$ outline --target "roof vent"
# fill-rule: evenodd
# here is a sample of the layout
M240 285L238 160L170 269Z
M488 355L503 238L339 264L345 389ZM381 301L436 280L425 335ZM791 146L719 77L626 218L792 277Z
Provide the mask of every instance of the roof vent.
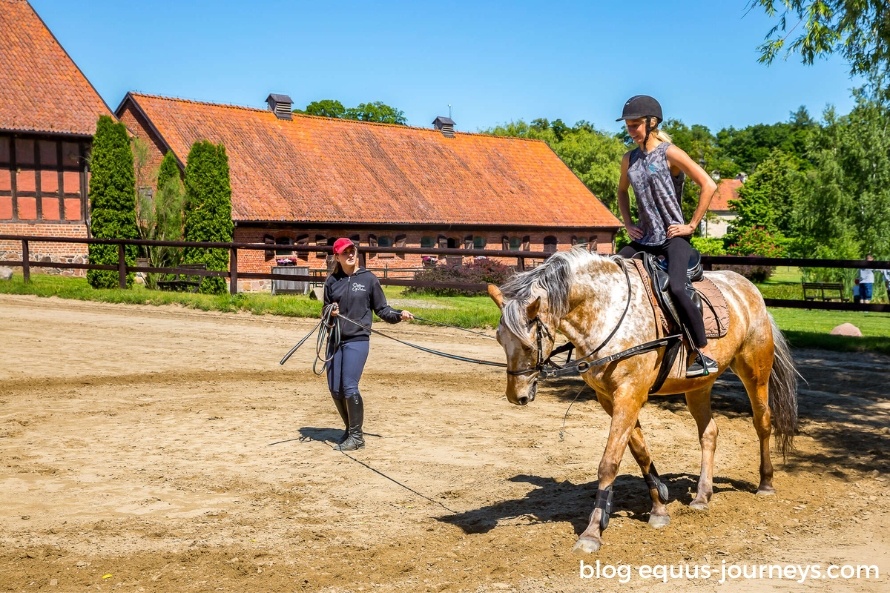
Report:
M438 116L433 123L434 127L442 133L446 138L454 138L454 128L455 122L450 117Z
M288 95L276 94L273 93L268 96L266 100L271 111L275 114L278 119L288 120L292 120L292 100Z

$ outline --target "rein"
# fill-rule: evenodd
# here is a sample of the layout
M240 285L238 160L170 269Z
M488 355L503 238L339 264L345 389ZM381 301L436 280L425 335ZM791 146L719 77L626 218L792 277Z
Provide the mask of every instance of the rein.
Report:
M632 285L626 266L615 260L624 273L627 286L627 298L623 312L617 324L601 343L590 353L574 361L559 365L552 360L553 356L564 351L569 344L554 349L548 357L544 357L543 341L545 336L555 342L555 336L537 316L529 322L536 324L537 361L535 367L519 370L506 370L507 375L516 376L537 373L541 380L582 374L592 368L664 347L681 340L682 336L678 334L650 341L593 361L588 360L604 348L617 332L626 317L630 307L632 298ZM316 359L313 365L313 371L320 375L330 358L322 357L321 353L325 343L330 341L330 333L334 334L335 343L339 342L339 325L333 322L329 308L324 313L322 320L283 357L279 364L283 365L312 334L320 328L316 348ZM452 354L411 343L391 336L339 314L338 318L364 329L409 347L438 356L463 362L502 368L508 368L505 363L483 360ZM316 366L320 360L323 364L321 372L317 371ZM422 321L446 325L428 320L417 318ZM455 328L474 333L479 333L461 328ZM492 337L484 334L477 334L486 337Z

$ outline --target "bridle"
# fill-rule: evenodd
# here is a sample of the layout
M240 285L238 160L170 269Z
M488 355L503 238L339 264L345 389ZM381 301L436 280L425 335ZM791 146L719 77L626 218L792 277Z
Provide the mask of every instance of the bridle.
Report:
M535 366L530 368L519 370L511 370L507 369L507 375L516 376L542 372L547 364L552 364L551 359L552 353L550 357L544 358L543 340L545 336L555 342L555 338L547 326L540 319L538 315L528 323L535 324L536 328L537 361Z
M528 322L536 326L537 361L535 366L526 369L506 371L509 376L516 376L537 374L542 380L556 377L581 374L593 367L602 365L667 346L681 338L678 334L647 342L599 359L591 361L589 359L597 354L615 335L626 317L630 307L632 298L632 287L629 273L620 256L614 256L613 259L624 272L627 286L627 298L624 310L616 325L604 340L590 353L570 363L559 365L552 360L553 355L562 351L561 347L551 352L550 356L545 358L543 344L544 336L555 342L553 334L538 315Z

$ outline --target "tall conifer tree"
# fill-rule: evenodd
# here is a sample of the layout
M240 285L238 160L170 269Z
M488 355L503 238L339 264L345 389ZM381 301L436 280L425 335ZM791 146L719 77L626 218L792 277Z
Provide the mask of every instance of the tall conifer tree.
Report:
M203 242L232 242L234 227L231 214L231 192L228 160L224 145L215 145L208 141L199 141L192 146L188 158L185 175L186 202L185 209L184 234L186 241ZM229 261L228 249L208 249L188 248L185 252L185 261L189 263L205 263L209 270L227 271ZM201 292L221 294L227 289L224 278L205 277L201 286Z
M135 178L133 156L128 135L124 124L114 122L110 116L101 116L98 121L90 161L91 174L89 188L90 212L90 230L92 237L102 239L137 239ZM89 261L93 264L118 264L118 245L90 244L89 249ZM88 270L87 277L89 284L95 288L114 288L119 286L118 273L114 271ZM126 246L125 255L127 265L135 265L137 246ZM127 274L127 286L132 286L133 274Z

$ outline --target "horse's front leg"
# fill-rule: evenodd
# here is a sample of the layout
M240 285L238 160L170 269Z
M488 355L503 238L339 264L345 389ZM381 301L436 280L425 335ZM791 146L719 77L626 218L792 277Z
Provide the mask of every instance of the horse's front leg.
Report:
M685 395L688 408L696 422L702 454L700 474L695 498L690 502L690 507L700 510L707 510L713 491L713 471L717 437L719 432L717 425L712 416L711 407L711 386L689 392Z
M670 524L670 518L666 504L669 500L669 494L667 488L660 479L646 443L639 420L638 419L629 439L629 446L633 456L640 468L648 488L652 504L648 524L656 529ZM597 394L598 401L611 418L613 408L611 400Z
M573 552L589 553L598 551L602 544L602 531L607 527L612 506L612 486L617 474L621 459L637 423L638 414L646 396L645 391L637 392L626 390L614 394L612 400L613 411L607 444L598 469L598 488L595 505L587 528L581 535L573 547Z

